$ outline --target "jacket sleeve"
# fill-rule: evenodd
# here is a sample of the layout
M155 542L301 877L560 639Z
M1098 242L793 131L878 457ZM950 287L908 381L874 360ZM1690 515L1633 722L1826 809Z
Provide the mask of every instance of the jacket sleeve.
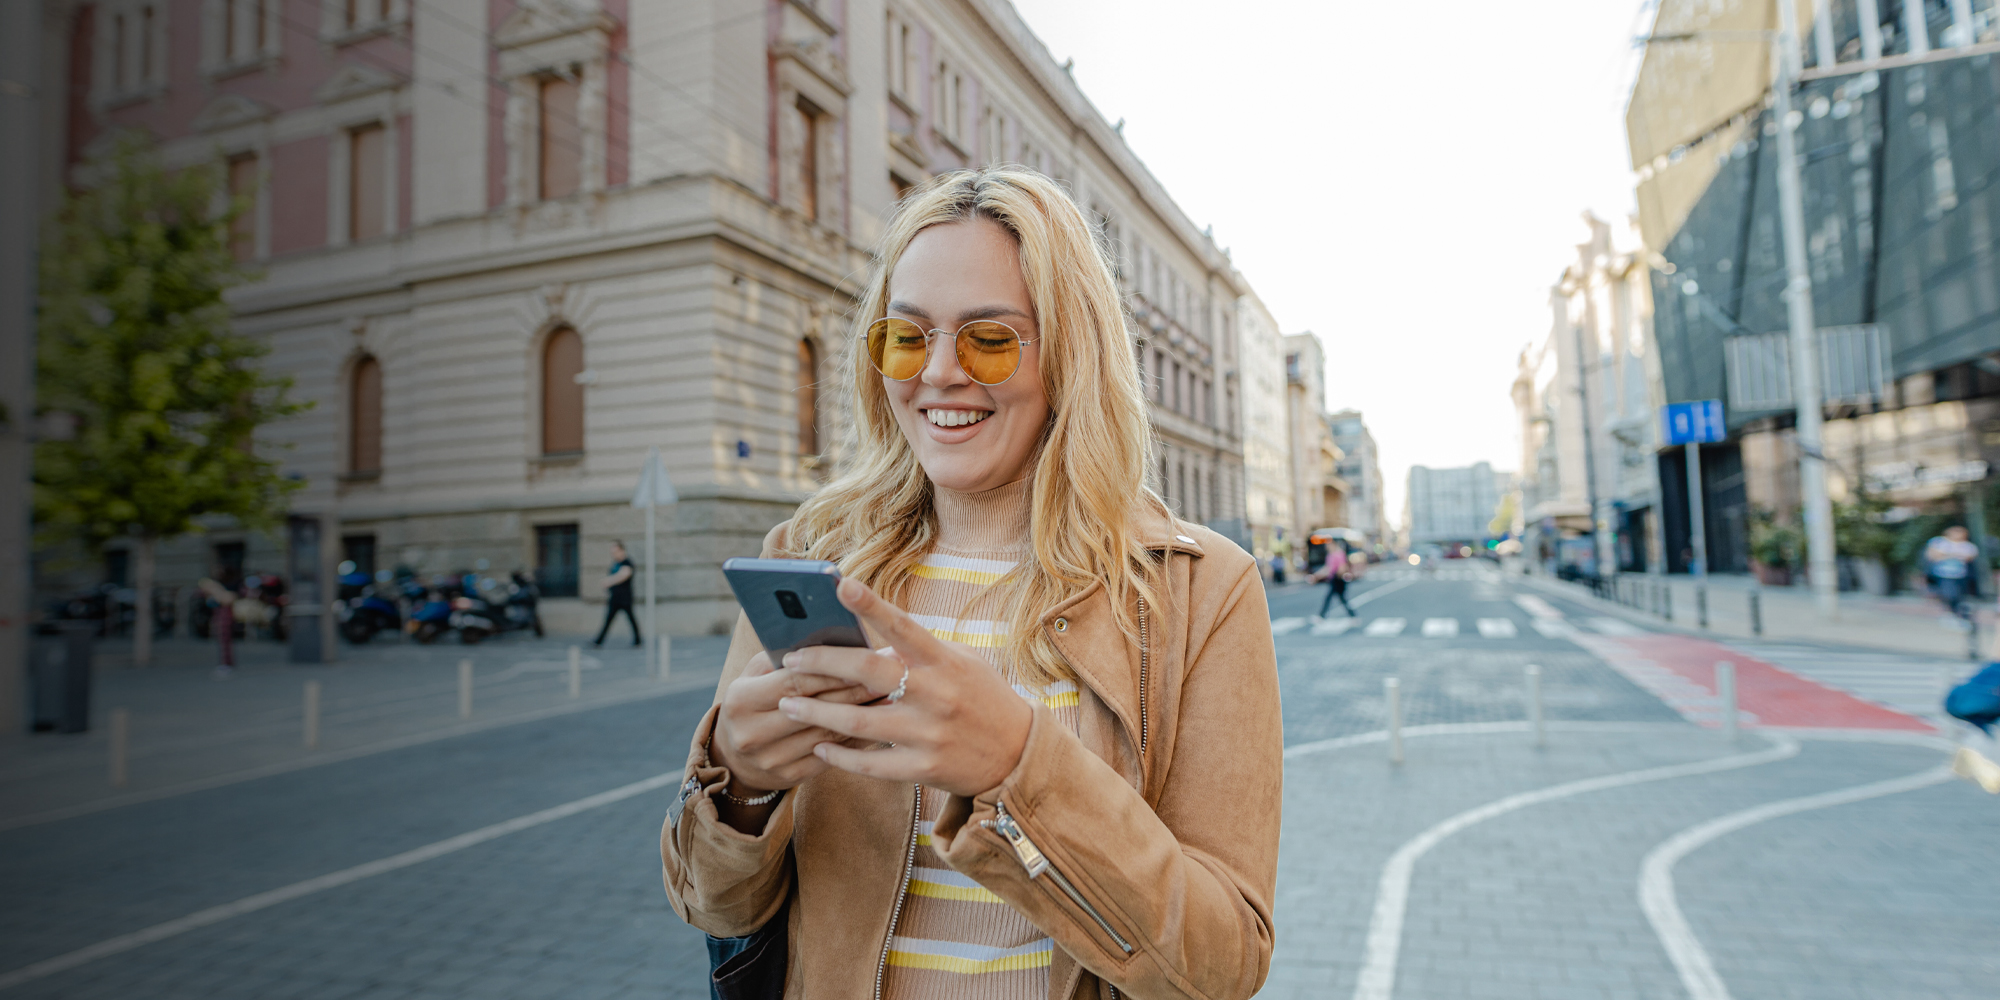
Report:
M969 800L953 797L932 836L952 867L976 880L1025 914L1089 971L1135 997L1248 998L1261 987L1270 963L1282 776L1282 725L1273 645L1257 567L1246 563L1207 635L1191 635L1173 760L1153 762L1169 768L1157 808L1056 720L1046 707L1039 705L1018 767L995 789ZM1007 840L986 825L1002 807L1062 878L1031 877ZM1065 880L1132 949L1130 953L1061 887Z
M690 924L716 937L737 937L755 932L777 911L788 894L793 876L789 849L794 822L793 793L787 792L759 835L747 835L722 822L713 800L731 781L727 767L703 766L723 692L762 648L746 617L740 612L713 704L697 728L690 745L682 787L690 777L698 783L676 818L671 811L660 836L664 883L672 909ZM767 558L782 551L785 526L781 524L766 536L762 552Z

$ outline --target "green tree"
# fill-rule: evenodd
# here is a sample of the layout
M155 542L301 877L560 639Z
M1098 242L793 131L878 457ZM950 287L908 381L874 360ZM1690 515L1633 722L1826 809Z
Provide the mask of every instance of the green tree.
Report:
M1881 519L1893 506L1890 502L1873 494L1859 493L1844 502L1833 504L1833 510L1836 550L1839 555L1887 562L1896 545L1896 530Z
M246 205L221 203L217 170L199 167L167 172L144 146L126 142L105 165L101 184L69 195L45 238L41 257L37 390L39 411L70 414L76 432L68 440L38 444L34 464L34 501L38 532L45 542L74 541L93 549L122 534L135 540L137 596L134 663L150 663L154 565L157 542L201 530L203 517L225 515L252 529L268 529L282 517L287 496L302 484L287 479L253 447L258 427L307 408L286 399L291 380L265 375L258 364L267 347L232 332L224 291L250 277L229 252L229 223Z

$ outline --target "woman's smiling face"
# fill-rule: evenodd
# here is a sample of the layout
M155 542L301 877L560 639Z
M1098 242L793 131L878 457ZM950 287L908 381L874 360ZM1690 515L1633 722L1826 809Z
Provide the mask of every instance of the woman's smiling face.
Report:
M888 315L951 333L973 320L993 320L1014 328L1024 343L1017 371L1000 385L975 383L960 367L951 336L935 334L922 373L903 382L883 377L883 385L901 429L933 484L962 492L978 492L1005 485L1026 476L1051 413L1040 373L1040 335L1012 233L989 218L931 226L918 234L903 252L890 277Z

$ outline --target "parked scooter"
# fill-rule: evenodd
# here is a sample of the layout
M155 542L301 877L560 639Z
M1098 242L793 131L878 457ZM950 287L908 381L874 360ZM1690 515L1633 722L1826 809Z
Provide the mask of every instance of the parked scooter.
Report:
M442 577L437 579L415 599L415 607L404 626L409 635L421 644L429 644L453 627L451 620L454 612L451 605L452 589L447 579Z
M343 636L352 644L367 644L378 632L399 630L403 620L396 604L378 594L375 587L366 574L355 571L354 562L342 562L335 608Z
M530 577L521 570L511 572L511 581L505 607L505 616L510 628L531 628L536 637L543 637L545 633L538 614L539 589Z

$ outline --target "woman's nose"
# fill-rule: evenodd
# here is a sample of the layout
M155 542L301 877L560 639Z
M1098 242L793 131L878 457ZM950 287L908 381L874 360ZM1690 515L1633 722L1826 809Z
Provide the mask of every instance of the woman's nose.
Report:
M928 351L923 379L926 384L936 388L946 388L968 382L969 378L963 370L956 356L956 337L934 330L929 336Z

